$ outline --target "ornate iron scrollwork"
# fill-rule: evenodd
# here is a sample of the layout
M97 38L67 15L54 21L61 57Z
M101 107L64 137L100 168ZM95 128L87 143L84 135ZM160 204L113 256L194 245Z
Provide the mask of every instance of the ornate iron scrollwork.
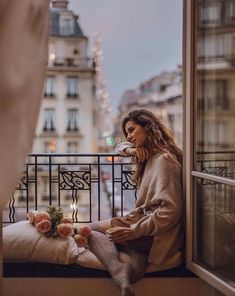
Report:
M63 172L60 172L60 175L62 180L60 183L60 189L63 190L90 190L90 172L84 172L67 171Z
M19 180L17 186L16 185L16 190L27 190L28 182L26 173L23 173L21 180Z
M14 207L15 201L14 194L12 194L10 198L9 205L9 222L11 223L15 223L15 205Z
M123 171L122 174L123 174L123 178L124 182L122 184L122 188L127 190L135 190L136 188L136 186L132 178L132 177L134 173L133 171Z
M216 167L204 167L202 171L204 173L210 174L218 176L227 177L230 175L232 175L227 172L228 169L227 166L220 166ZM212 185L219 184L215 181L214 181L207 179L202 179L201 182L202 185Z

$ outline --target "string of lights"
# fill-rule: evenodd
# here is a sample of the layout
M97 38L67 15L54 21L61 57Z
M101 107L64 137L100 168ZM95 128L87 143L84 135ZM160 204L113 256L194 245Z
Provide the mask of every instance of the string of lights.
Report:
M100 150L105 150L105 151L109 150L109 147L115 145L112 137L113 127L112 121L112 117L111 113L112 113L111 105L109 95L107 88L107 83L104 76L103 67L104 54L102 49L101 42L102 44L102 39L97 33L94 38L94 43L93 52L96 74L96 88L97 110L97 119L99 134L99 142Z

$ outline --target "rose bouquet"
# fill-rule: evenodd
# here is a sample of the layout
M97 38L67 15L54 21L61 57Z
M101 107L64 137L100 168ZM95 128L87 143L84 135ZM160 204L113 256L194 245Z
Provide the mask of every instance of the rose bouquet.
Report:
M74 228L74 233L73 237L74 237L76 244L77 242L78 247L83 247L88 248L88 238L92 235L90 227L82 227L80 228Z
M49 206L45 211L28 211L27 217L29 222L36 227L37 231L46 235L46 237L57 237L66 238L72 236L79 247L83 247L88 248L88 239L91 234L91 229L88 227L83 227L79 228L73 227L73 220L68 217L64 216L62 209L53 206Z

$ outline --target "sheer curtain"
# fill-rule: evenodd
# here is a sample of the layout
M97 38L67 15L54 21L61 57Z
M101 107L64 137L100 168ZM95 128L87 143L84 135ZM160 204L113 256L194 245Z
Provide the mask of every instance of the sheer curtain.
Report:
M32 144L44 83L45 73L47 61L47 43L49 23L49 0L26 0L22 1L8 0L1 0L0 5L0 60L1 64L0 71L0 161L0 201L1 209L6 204L11 193L14 189L21 172L26 155L30 150ZM1 274L1 289L2 287L2 270L0 270Z

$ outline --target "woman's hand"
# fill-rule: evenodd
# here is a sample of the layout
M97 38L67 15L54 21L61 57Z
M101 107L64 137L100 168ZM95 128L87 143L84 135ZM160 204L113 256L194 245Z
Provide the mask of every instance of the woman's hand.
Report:
M132 156L137 157L138 161L141 162L142 162L149 159L150 154L147 148L145 147L137 147L135 148L127 148L125 149L126 153Z
M129 240L131 240L135 239L135 237L134 230L132 228L124 227L115 227L108 229L106 232L110 239L117 243L123 243Z

